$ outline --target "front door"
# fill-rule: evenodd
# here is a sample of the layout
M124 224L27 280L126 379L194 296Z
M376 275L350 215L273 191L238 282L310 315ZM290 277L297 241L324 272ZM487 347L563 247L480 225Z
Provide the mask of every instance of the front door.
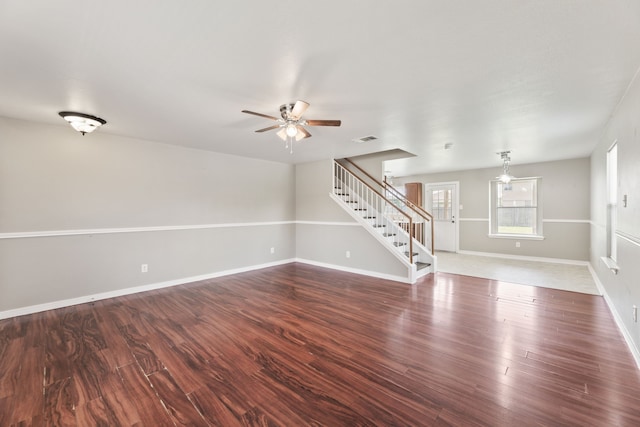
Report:
M457 192L458 182L450 183L426 184L425 193L428 210L434 217L434 244L435 250L457 252L458 232L457 220L458 212Z

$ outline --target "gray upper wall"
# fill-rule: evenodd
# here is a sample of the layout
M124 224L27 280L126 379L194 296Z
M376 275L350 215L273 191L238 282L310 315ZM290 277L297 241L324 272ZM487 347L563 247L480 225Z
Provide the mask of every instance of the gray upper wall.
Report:
M542 177L542 209L544 222L543 227L544 240L540 241L529 240L521 241L521 248L516 248L511 239L503 239L489 238L489 182L501 173L501 165L491 168L393 178L393 184L398 187L408 182L436 183L441 182L459 182L460 188L459 200L463 208L460 212L460 250L465 251L493 253L499 254L587 261L589 257L590 179L590 160L586 158L532 164L512 165L510 170L513 175L520 178L531 177Z
M137 289L181 283L230 271L240 271L295 259L295 168L291 165L222 154L115 136L99 131L84 137L66 125L54 126L0 118L0 315L14 315L30 311L29 307L51 308L61 304L82 302L94 297L103 297L132 292ZM141 264L148 264L148 273L142 273Z
M640 78L636 75L625 96L610 120L596 149L591 156L592 173L591 182L591 216L592 222L591 245L591 263L605 291L606 296L614 313L624 326L625 335L632 341L635 349L636 360L640 363L640 323L633 320L633 306L640 306L640 233L640 133ZM608 255L607 229L608 225L607 166L607 152L615 141L618 147L618 191L617 226L615 232L617 236L617 264L619 268L618 274L613 274L601 259ZM622 198L627 195L627 207L623 207Z
M355 224L355 220L332 200L329 195L331 193L333 184L333 160L327 160L323 161L313 162L296 165L296 184L295 195L296 217L297 221L342 222L349 222Z
M511 174L519 178L534 177L542 177L543 207L544 218L571 220L589 220L590 214L590 197L589 193L590 177L590 158L582 158L558 161L530 164L514 165L510 167ZM497 177L502 171L501 164L493 168L481 169L393 178L394 186L400 186L408 182L414 182L431 183L460 181L460 203L465 207L460 213L461 218L489 218L489 182Z
M294 168L290 165L229 155L110 135L100 131L83 136L66 126L53 126L0 118L0 232L15 232L124 227L136 227L295 220Z

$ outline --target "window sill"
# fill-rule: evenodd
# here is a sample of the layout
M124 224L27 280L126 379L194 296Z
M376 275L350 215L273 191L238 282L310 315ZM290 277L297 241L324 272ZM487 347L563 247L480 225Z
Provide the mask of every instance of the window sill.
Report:
M611 258L607 257L601 257L601 259L606 266L614 275L617 275L619 271L619 267L615 260Z
M488 236L489 238L506 239L529 240L544 240L544 236L538 235L530 235L508 234L489 234Z

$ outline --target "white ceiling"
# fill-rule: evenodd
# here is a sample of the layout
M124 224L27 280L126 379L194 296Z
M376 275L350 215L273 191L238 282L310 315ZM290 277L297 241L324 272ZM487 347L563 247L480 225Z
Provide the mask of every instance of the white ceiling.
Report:
M66 126L56 112L69 110L98 115L109 123L97 131L282 162L298 163L400 148L417 156L388 162L386 167L394 176L501 165L497 151L511 149L513 164L588 156L640 65L640 0L546 0L282 1L55 0L0 0L0 116ZM240 113L246 109L277 116L280 104L301 99L311 104L304 118L342 120L342 127L308 127L313 137L297 144L291 156L274 132L258 133L252 131L274 124L268 120ZM379 140L359 145L353 138L375 135Z

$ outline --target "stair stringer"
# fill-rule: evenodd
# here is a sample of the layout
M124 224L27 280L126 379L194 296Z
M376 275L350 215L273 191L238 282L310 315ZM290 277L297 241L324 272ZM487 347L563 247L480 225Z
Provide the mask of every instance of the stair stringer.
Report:
M418 271L416 264L412 264L404 253L400 250L387 238L382 235L377 228L373 226L372 222L355 211L351 204L346 202L343 198L329 192L329 196L353 218L382 245L398 259L407 269L407 273L408 281L413 284L418 278L433 272L434 259L425 247L414 240L414 251L418 250L421 253L426 254L427 261L431 263L431 266L422 269ZM400 227L391 221L367 203L367 207L385 220L386 229L398 234L405 235L408 240L408 234ZM366 204L362 201L358 201L360 205Z
M410 239L412 243L414 255L413 261L417 268L419 263L426 263L430 269L423 267L417 269L417 278L435 271L436 258L427 247L422 244L416 239L411 239L408 232L391 218L389 214L391 212L389 203L380 203L380 199L378 194L369 193L368 197L364 197L348 184L340 179L336 179L333 194L343 201L342 207L352 215L365 220L364 224L370 224L366 229L370 232L386 231L391 234L387 236L383 235L385 243L391 243L391 247L399 251L408 262L409 255L408 251ZM375 215L371 216L372 211Z

